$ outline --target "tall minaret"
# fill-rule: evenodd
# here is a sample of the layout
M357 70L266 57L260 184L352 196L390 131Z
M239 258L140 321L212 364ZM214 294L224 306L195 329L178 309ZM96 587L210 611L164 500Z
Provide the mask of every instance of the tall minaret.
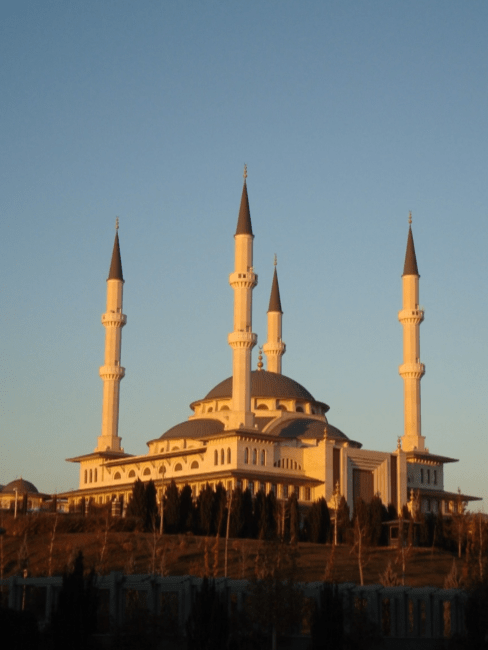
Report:
M425 437L421 435L421 414L420 381L425 372L425 366L420 361L420 343L419 328L424 316L424 312L419 306L419 276L412 232L411 225L411 212L409 218L409 229L404 268L402 279L403 289L403 308L399 313L398 317L403 327L403 363L399 368L399 372L404 382L404 434L402 438L402 447L404 451L425 450Z
M120 366L121 352L121 336L122 328L126 323L126 316L122 313L123 299L123 278L118 233L118 220L117 218L115 239L107 284L107 305L106 312L102 316L102 323L106 329L105 344L105 359L104 364L99 371L103 384L102 430L95 451L103 451L124 452L120 445L121 439L118 435L119 402L120 382L125 374L125 368Z
M277 272L277 261L275 255L274 266L274 273L268 311L268 340L263 346L263 350L266 356L267 362L267 370L276 373L281 374L282 370L282 357L286 350L286 346L282 340L282 316L283 314L281 304Z
M253 268L253 235L250 215L246 181L248 169L244 166L244 182L235 238L235 269L229 278L229 282L234 291L234 331L228 335L228 341L233 350L233 371L232 410L227 425L227 429L240 427L251 428L254 424L254 415L251 409L251 351L257 341L257 335L252 332L252 290L257 284L258 279Z

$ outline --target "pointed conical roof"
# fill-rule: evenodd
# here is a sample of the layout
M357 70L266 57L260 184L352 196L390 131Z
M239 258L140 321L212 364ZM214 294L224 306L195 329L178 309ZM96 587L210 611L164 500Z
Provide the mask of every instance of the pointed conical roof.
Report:
M114 279L123 281L122 267L118 234L118 231L116 231L110 269L108 278L109 280Z
M253 235L252 228L249 205L248 197L246 180L245 179L242 192L241 201L236 231L236 235L246 234L247 235Z
M278 281L277 272L276 266L275 266L273 279L269 305L268 312L278 312L283 313L282 311Z
M411 226L410 225L409 230L405 259L403 275L414 275L419 276L413 237Z

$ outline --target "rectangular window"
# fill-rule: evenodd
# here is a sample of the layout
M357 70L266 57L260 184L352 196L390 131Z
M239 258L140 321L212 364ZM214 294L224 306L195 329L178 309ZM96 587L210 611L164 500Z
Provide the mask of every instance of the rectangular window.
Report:
M311 491L310 487L305 487L305 499L306 501L310 501L311 499Z
M284 499L288 498L289 494L289 486L287 485L283 485L282 490L282 494Z
M277 493L277 484L273 484L275 483L271 484L271 491L276 497Z
M424 481L424 471L422 468L420 471L420 478L422 484Z
M254 496L254 481L248 481L248 488L252 496L253 494Z
M428 469L427 472L427 483L430 484L430 469Z
M437 470L433 470L434 485L437 485Z
M266 484L264 482L260 482L259 485L259 490L264 492L265 494L266 490Z
M236 487L241 490L242 490L242 481L241 479L237 479L236 483Z

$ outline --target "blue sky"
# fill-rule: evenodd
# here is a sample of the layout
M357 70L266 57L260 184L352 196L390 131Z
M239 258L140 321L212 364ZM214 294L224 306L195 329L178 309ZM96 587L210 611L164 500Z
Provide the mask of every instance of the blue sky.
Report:
M233 238L240 199L243 164L248 163L248 183L259 283L254 293L254 329L261 345L266 340L266 312L276 252L284 317L284 373L305 385L315 398L330 404L329 421L369 449L393 450L403 430L403 389L397 366L402 363L402 332L396 316L401 306L401 278L410 210L421 278L420 301L427 311L421 329L421 358L427 369L422 385L423 434L431 451L461 460L447 467L445 488L488 497L486 477L488 367L486 275L488 172L488 4L484 2L314 1L303 2L89 1L3 1L0 20L1 226L0 485L22 475L46 493L77 487L77 468L64 458L92 451L100 433L104 331L101 323L116 215L120 217L120 238L125 282L122 362L127 372L121 386L120 432L126 452L146 453L146 443L190 415L189 404L231 373L231 351L226 342L232 327L232 294L227 277L233 269Z

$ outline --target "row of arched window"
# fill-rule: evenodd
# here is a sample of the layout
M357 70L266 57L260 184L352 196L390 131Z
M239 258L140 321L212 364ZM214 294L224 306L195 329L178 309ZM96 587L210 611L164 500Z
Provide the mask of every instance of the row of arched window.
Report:
M183 470L182 463L179 462L174 465L173 472L178 472ZM151 469L148 467L146 467L143 472L142 476L146 477L151 475ZM198 469L199 465L198 461L194 460L190 465L190 469ZM135 470L130 470L128 476L129 479L132 479L136 477L136 473ZM114 475L114 480L121 480L121 473L117 471ZM163 474L163 465L159 469L159 474Z
M253 465L257 465L259 460L259 464L263 466L266 465L266 449L259 450L255 448L251 449L246 447L244 453L244 463L249 464L252 462Z
M301 470L302 468L300 464L298 464L296 460L285 458L275 461L274 466L279 468L288 469Z
M223 465L226 461L228 465L229 464L231 463L231 449L229 448L225 451L223 448L219 450L214 450L214 464L216 467L219 463L219 457L220 459L220 464Z
M90 469L90 470L85 469L84 472L84 484L88 483L97 482L98 478L97 477L98 473L97 472L97 468L93 469L95 470Z

